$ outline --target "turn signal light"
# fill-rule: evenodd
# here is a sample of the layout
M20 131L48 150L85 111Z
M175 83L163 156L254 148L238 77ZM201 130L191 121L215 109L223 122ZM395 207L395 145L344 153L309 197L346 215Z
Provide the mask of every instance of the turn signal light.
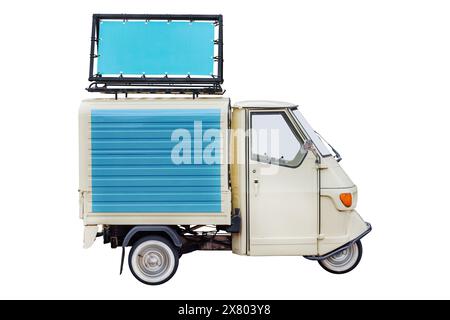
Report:
M352 205L352 194L350 193L341 193L340 195L340 199L343 204L347 207L351 207Z

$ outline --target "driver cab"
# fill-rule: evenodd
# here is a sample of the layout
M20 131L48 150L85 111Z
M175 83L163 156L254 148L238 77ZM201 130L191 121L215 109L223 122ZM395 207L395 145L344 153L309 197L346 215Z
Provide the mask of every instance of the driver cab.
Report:
M231 165L233 200L233 208L240 208L242 223L241 233L233 235L233 252L248 255L293 255L316 256L332 251L366 230L367 226L354 210L356 203L356 187L341 168L330 150L302 116L296 105L284 102L258 101L237 102L232 109L232 131L230 138L232 154ZM347 208L339 198L341 193L350 193L353 197L353 202ZM246 127L244 131L236 134L236 130Z

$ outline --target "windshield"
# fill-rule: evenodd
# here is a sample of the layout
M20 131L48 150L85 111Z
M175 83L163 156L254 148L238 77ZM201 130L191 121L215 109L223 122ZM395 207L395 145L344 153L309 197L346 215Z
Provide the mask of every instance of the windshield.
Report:
M317 133L316 135L316 133L303 116L298 109L292 109L293 112L300 125L304 130L312 141L321 155L324 156L330 156L332 155L329 148L328 148L326 142L325 144Z

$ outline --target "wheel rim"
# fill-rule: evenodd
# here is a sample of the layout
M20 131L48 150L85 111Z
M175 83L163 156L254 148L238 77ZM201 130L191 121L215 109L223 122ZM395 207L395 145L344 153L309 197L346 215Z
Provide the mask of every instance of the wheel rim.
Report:
M132 267L136 275L144 281L153 283L162 281L171 275L175 265L175 258L173 253L169 246L164 243L159 241L150 240L140 244L133 253L132 260Z
M351 268L358 260L358 253L359 255L358 247L356 243L347 248L321 261L323 265L331 270L338 272L342 272L347 270Z

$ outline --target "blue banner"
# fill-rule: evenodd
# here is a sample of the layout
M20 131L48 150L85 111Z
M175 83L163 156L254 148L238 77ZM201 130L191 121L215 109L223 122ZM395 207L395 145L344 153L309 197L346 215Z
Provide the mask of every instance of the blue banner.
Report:
M155 21L100 21L99 30L97 72L102 75L162 75L166 74L173 75L211 76L214 71L214 26L213 22Z

